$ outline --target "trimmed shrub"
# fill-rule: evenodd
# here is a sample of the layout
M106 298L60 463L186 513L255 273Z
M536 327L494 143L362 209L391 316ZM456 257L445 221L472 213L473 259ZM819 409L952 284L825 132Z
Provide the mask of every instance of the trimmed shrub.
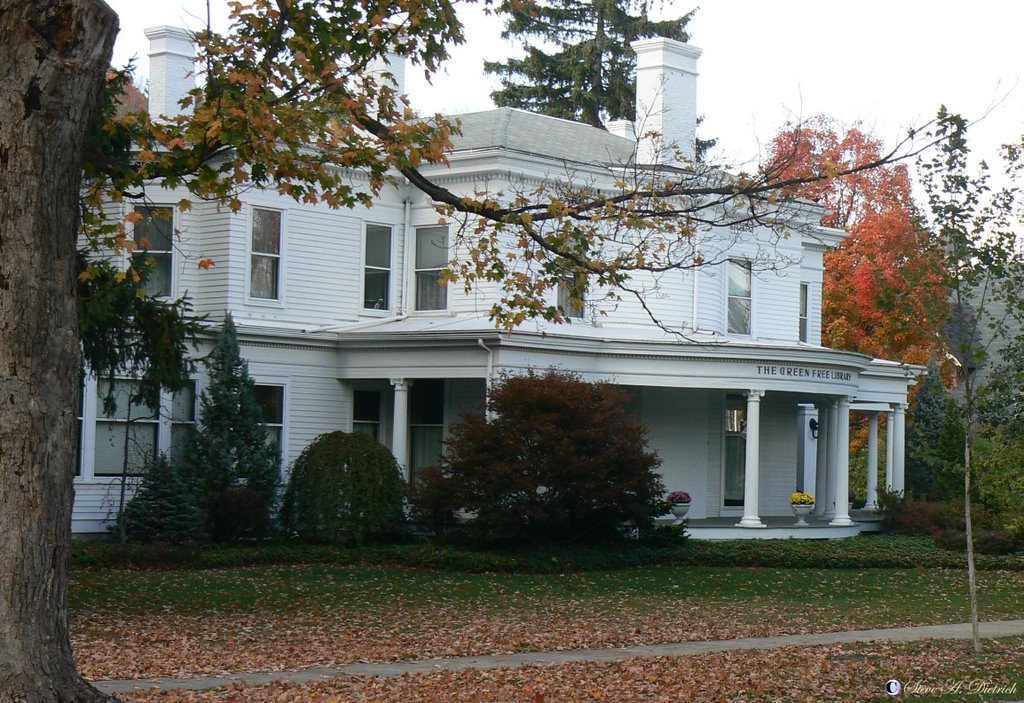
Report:
M180 544L197 541L203 538L203 517L196 500L179 473L168 461L166 455L161 455L147 464L138 491L125 508L124 517L127 537L133 542L146 543Z
M1010 535L1000 531L980 530L974 533L974 545L977 553L987 555L1005 555L1014 553L1018 548L1016 543ZM966 534L961 530L944 530L935 535L936 542L939 546L950 551L966 552Z
M359 544L398 531L404 520L403 504L404 482L401 470L389 450L365 434L336 431L321 435L305 448L293 465L281 508L280 521L285 532L311 541Z
M424 478L426 494L437 499L429 507L420 496L417 511L440 513L461 510L472 515L465 524L470 537L480 543L538 543L564 541L614 541L622 538L622 523L633 523L642 534L651 531L654 518L664 510L664 486L655 471L661 460L646 448L647 430L629 410L629 394L610 384L588 384L573 374L550 370L542 375L507 376L492 388L489 399L490 419L482 415L468 415L452 428L439 471Z

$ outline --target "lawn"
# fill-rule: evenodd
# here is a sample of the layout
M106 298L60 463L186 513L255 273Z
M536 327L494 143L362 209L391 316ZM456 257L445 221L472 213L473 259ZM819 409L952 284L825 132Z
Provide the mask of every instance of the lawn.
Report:
M395 566L312 564L219 569L157 571L75 570L70 594L75 653L82 671L91 678L174 676L241 670L282 670L317 665L338 665L360 660L392 660L454 655L595 647L950 622L967 620L965 574L947 569L790 569L669 566L561 574L459 574ZM1024 591L1020 571L985 571L978 574L983 619L1024 618Z

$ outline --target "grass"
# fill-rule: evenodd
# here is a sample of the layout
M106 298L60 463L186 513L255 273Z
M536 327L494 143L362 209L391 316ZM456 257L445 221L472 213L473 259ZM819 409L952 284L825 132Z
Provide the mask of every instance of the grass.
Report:
M76 571L69 601L73 612L109 612L242 613L265 609L286 613L328 609L373 611L399 604L414 608L451 607L480 609L495 612L588 603L593 606L628 607L640 612L655 612L666 607L695 608L745 604L775 611L781 618L812 615L825 625L843 622L854 616L867 627L886 624L929 623L967 619L965 577L958 571L939 569L784 569L705 567L654 567L609 571L559 574L452 574L430 570L380 566L315 564L185 571ZM1024 594L1018 573L992 571L979 575L981 609L987 619L1014 618L1024 615Z

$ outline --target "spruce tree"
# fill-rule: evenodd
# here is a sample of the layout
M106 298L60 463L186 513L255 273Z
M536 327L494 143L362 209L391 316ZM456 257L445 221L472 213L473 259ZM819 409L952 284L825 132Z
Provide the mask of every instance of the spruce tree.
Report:
M180 474L168 461L166 455L162 454L147 465L140 487L125 509L123 518L126 535L133 541L145 543L161 543L178 544L200 540L203 536L203 517L195 498Z
M688 38L685 27L694 12L672 20L650 21L646 3L633 0L504 0L498 7L508 17L502 37L519 41L527 52L526 58L497 62L485 62L485 71L500 76L502 87L490 95L497 106L519 108L602 127L605 120L635 119L635 55L630 46L631 42L641 38L664 37L686 42Z
M247 526L218 524L227 513L252 525L269 524L269 510L279 478L279 447L267 442L267 432L255 391L255 384L241 355L235 325L228 313L214 349L204 363L209 383L201 395L197 429L190 442L184 469L195 490L215 537L223 538L247 533ZM251 497L253 515L239 516L238 503L242 495ZM226 504L231 506L229 510L221 510Z

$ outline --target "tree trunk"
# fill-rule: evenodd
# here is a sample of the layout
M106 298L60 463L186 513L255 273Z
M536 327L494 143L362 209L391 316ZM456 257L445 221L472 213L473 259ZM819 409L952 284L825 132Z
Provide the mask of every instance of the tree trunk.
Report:
M964 502L965 532L970 612L972 629L972 641L974 650L977 654L982 651L976 581L976 575L971 504L971 450L973 443L972 419L968 417L968 430L966 434L964 457Z
M108 66L118 18L102 0L0 0L0 64L6 72L0 87L0 536L0 700L37 703L111 700L88 685L74 669L69 637L67 599L67 563L73 490L80 358L75 294L78 206L83 148Z

